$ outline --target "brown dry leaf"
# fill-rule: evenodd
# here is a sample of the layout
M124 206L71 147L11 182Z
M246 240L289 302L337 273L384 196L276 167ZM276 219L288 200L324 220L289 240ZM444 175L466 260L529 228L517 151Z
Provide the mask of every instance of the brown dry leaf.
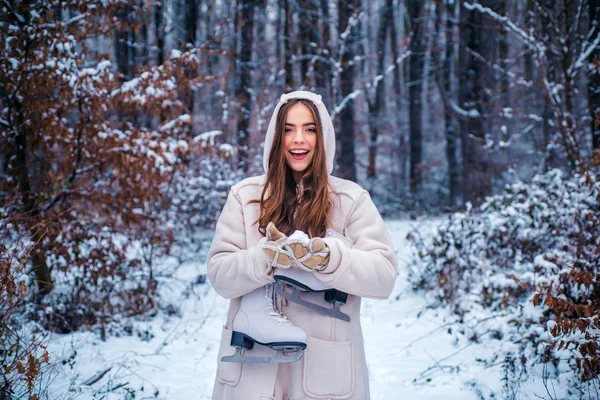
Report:
M25 373L25 368L21 361L18 362L16 367L17 367L18 372L22 374Z

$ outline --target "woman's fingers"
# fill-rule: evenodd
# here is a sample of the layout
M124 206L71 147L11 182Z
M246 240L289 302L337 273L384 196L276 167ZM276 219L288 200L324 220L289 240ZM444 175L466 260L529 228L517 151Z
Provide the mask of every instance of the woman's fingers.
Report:
M267 237L268 240L271 241L279 242L283 242L287 239L286 235L279 231L273 222L269 222L266 229Z
M312 238L308 244L301 242L288 242L288 246L292 251L293 259L292 261L298 266L304 269L315 270L323 269L329 260L329 249L325 243L321 238Z
M281 243L276 242L272 241L267 241L263 246L263 251L267 256L269 260L270 266L278 268L287 269L292 266L292 260L290 256L286 250L282 248Z

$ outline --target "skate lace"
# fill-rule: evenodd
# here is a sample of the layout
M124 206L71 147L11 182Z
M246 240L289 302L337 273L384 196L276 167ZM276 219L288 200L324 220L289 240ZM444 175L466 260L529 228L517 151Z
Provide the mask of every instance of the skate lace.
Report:
M290 322L288 318L276 308L274 304L273 297L268 287L270 285L266 285L266 290L265 297L267 301L267 311L270 317L276 318L277 322L284 323L288 323Z

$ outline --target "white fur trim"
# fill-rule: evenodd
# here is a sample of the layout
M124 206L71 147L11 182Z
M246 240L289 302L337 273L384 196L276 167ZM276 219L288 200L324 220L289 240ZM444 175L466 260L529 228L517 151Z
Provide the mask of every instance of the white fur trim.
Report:
M295 91L286 94L282 94L279 101L274 110L268 126L264 144L263 163L263 167L266 173L268 169L269 156L274 138L276 121L281 106L291 99L297 98L306 99L314 103L318 110L323 132L323 140L326 156L326 162L328 174L331 174L333 170L333 164L335 153L335 135L332 121L328 111L323 102L321 96L315 93L307 91Z

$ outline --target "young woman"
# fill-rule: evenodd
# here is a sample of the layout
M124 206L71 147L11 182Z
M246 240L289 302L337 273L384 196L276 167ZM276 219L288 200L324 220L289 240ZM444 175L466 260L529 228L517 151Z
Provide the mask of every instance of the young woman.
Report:
M355 183L331 176L335 151L333 124L320 96L307 91L296 91L281 96L269 124L264 146L264 167L266 175L248 178L233 186L216 227L216 231L208 256L208 276L218 294L231 300L221 340L213 399L272 399L276 400L325 399L369 399L369 383L359 316L361 297L385 299L390 295L395 282L397 271L396 261L390 238L379 214L368 193ZM264 298L265 290L273 286L279 270L293 271L293 267L300 267L319 284L348 294L335 317L275 296L282 329L268 329L286 334L296 335L294 343L307 343L303 355L297 362L222 362L223 356L231 356L237 350L230 344L243 337L239 334L252 323L248 313L242 311L255 299ZM312 239L308 245L289 249L287 237L297 230L305 232ZM244 355L272 356L276 353L270 348L256 345ZM305 293L309 297L318 293Z

